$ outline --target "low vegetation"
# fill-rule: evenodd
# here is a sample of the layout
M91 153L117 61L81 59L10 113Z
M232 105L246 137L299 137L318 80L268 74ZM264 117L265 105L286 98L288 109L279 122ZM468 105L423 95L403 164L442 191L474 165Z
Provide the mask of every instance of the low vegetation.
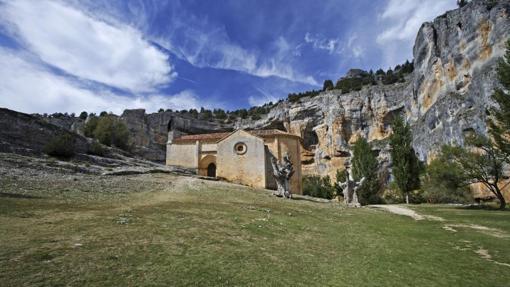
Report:
M70 134L66 133L55 137L48 142L43 148L43 152L51 156L63 158L69 158L75 155L75 138Z
M130 147L129 138L129 132L126 125L119 119L115 116L106 114L98 117L94 116L90 117L84 126L83 131L85 136L97 139L100 143L109 146L114 146L126 150Z
M322 177L318 176L307 176L303 178L303 194L309 196L327 199L333 199L336 194L336 190L334 185L332 184L329 176Z

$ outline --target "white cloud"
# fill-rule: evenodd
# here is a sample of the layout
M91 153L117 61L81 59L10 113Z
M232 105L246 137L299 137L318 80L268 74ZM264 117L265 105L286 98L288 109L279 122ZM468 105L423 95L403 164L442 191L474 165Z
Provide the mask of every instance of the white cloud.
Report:
M341 53L343 49L342 50L341 44L339 39L329 39L321 37L317 35L313 35L309 33L306 33L304 39L306 43L310 44L316 49L324 50L328 51L329 54L340 53Z
M305 43L312 45L313 49L324 50L331 54L340 54L342 55L349 54L350 56L358 59L364 56L365 49L357 43L358 36L355 33L350 36L346 42L344 42L337 38L325 38L317 35L313 35L309 33L306 33L304 39Z
M147 92L154 91L157 86L169 83L175 75L172 67L168 62L167 56L145 40L140 32L126 25L117 25L96 19L85 13L59 1L40 0L36 1L18 0L4 3L0 5L0 20L26 47L43 61L68 73L84 79L95 81L118 88L128 90L132 92Z
M405 60L403 57L410 54L418 31L422 23L432 20L441 14L456 7L455 1L445 0L390 0L379 16L378 27L381 27L377 36L376 41L384 49L387 64ZM404 53L401 51L407 51Z
M124 109L133 108L144 108L149 112L153 112L161 108L183 109L198 108L201 103L197 96L190 91L184 91L175 95L149 95L141 97L135 97L119 96L107 90L93 90L67 78L53 74L42 66L31 62L31 59L19 53L0 47L0 76L2 83L0 87L0 106L15 110L29 113L73 112L77 113L85 110L90 112L111 111L119 115Z
M279 98L265 91L260 88L254 88L262 95L258 97L252 96L251 95L248 99L250 106L261 106L267 103L271 102L275 103L278 102Z
M313 77L304 75L296 71L281 51L286 50L293 49L280 38L275 41L275 53L262 56L259 53L245 49L231 40L223 27L212 27L207 21L207 19L196 19L190 16L186 19L187 23L181 23L177 18L172 21L176 21L169 26L177 27L166 36L153 39L159 44L167 49L182 59L197 67L205 67L238 71L260 77L277 77L291 81L312 85L319 85ZM291 51L285 56L294 55Z

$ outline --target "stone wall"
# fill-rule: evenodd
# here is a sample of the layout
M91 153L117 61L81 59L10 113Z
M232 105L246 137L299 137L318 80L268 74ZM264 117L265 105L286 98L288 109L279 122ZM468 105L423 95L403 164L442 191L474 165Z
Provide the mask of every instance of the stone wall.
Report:
M177 166L194 169L198 169L199 157L198 159L199 154L198 145L196 142L191 142L187 143L176 143L167 145L167 151L166 164L168 165Z
M217 160L217 176L228 181L259 188L265 188L266 181L265 149L263 139L254 136L244 131L240 130L231 135L218 143ZM244 143L246 146L246 152L241 154L236 153L234 146L238 143Z

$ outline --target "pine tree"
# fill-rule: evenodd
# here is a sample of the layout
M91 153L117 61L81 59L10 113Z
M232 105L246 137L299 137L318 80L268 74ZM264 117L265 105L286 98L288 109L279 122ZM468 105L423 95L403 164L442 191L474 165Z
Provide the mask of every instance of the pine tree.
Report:
M379 190L378 173L378 161L370 145L365 138L359 138L354 145L353 149L352 170L354 179L359 180L364 177L365 181L361 187L360 187L358 196L362 204L370 204L379 203L380 200L377 194Z
M491 113L492 117L489 121L489 132L498 148L506 155L506 161L510 163L510 39L507 43L507 48L505 56L500 62L497 70L500 83L502 85L502 89L500 88L496 89L492 97L497 105L496 107L491 109Z
M323 86L323 91L326 91L334 89L334 85L332 80L325 80Z
M420 165L412 147L412 134L408 124L404 122L402 118L398 117L394 121L392 126L393 130L393 134L390 137L391 155L393 164L392 169L392 173L395 181L399 189L406 198L406 203L409 203L409 192L419 187L419 177Z

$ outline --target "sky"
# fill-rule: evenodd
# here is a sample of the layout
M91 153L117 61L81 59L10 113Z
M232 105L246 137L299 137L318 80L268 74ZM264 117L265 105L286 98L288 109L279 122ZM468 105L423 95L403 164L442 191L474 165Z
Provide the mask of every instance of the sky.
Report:
M219 108L230 110L258 105L284 98L290 93L322 88L324 79L337 80L351 68L373 69L388 68L412 59L412 50L416 34L422 24L456 7L456 0L214 0L0 0L0 106L27 113L79 112L83 111L94 112L107 111L119 114L125 109L144 108L150 113L161 109Z

